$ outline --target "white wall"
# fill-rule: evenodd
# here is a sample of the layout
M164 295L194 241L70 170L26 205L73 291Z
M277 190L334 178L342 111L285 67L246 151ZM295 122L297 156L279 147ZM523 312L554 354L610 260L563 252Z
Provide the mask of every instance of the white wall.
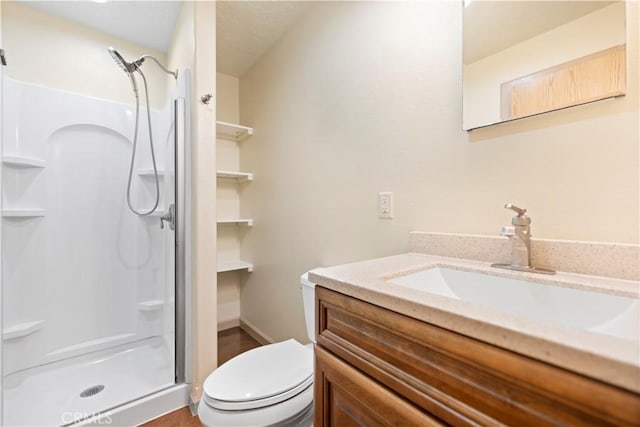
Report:
M639 242L639 216L638 2L628 3L628 91L625 97L572 108L467 133L462 130L462 87L461 14L462 2L346 2L317 4L241 81L241 122L256 128L250 143L242 143L241 168L256 172L256 180L243 192L242 207L257 219L244 247L256 268L242 286L242 316L274 339L292 337L306 339L298 277L307 269L408 251L408 232L415 230L497 235L512 216L502 207L506 201L528 208L533 220L532 229L534 237L635 243ZM394 220L377 219L376 200L379 191L394 191Z
M501 84L533 73L625 43L625 3L619 2L589 14L470 64L464 66L464 75L463 123L465 130L501 122Z
M216 210L216 181L215 166L216 162L215 139L216 104L215 96L210 104L204 104L199 101L202 94L214 94L216 90L216 58L215 54L216 36L216 11L214 2L193 2L194 56L194 67L192 115L192 150L191 157L192 177L191 192L192 196L191 265L192 291L190 312L192 317L191 322L192 379L191 398L193 402L199 401L202 393L202 384L206 378L217 366L217 308L216 241L217 233L215 220Z
M238 123L240 115L239 96L239 78L219 72L217 74L216 92L217 102L217 120L232 123Z
M218 320L219 330L239 325L240 316L240 279L243 272L239 271L231 271L218 274ZM217 103L217 119L224 122L239 123L239 78L221 73L217 73L216 91ZM240 210L240 192L242 185L232 180L219 180L217 184L217 218L222 219L238 218ZM219 260L232 260L240 258L240 238L244 227L233 224L218 225L217 250ZM239 146L237 142L217 138L216 144L217 164L217 170L234 171L239 171Z
M126 58L137 58L143 54L151 54L162 62L166 61L165 55L65 19L53 16L12 1L5 1L2 25L3 47L11 56L11 64L5 70L6 75L18 80L77 93L129 104L133 104L135 100L129 78L116 64L106 50L109 45L115 48ZM166 103L167 89L167 81L174 79L152 64L144 69L150 88L150 101L153 107L162 107ZM144 103L142 88L142 79L138 78L138 84L141 95L141 103Z
M0 319L2 319L3 312L2 311L2 294L1 290L3 289L2 273L0 270ZM0 340L0 373L3 369L3 351L2 340ZM2 175L3 171L2 162L0 162L0 187L1 189L3 184ZM4 401L2 382L0 380L0 402ZM3 16L3 6L1 1L0 3L0 23L2 22ZM4 68L0 63L0 82L2 81L4 73ZM2 138L3 132L3 120L0 119L0 139ZM3 102L0 101L0 118L3 117ZM0 420L3 420L3 411L2 407L5 405L0 404ZM2 84L0 84L0 100L3 100L3 93ZM2 242L2 225L0 220L0 242ZM0 46L4 46L2 44L2 31L0 31ZM2 246L0 243L0 259L2 259Z
M195 61L194 54L194 41L193 2L184 2L182 6L178 17L175 26L167 52L167 68L171 70L178 69L180 73L185 69L193 70ZM169 89L174 87L174 83L170 79L167 83Z

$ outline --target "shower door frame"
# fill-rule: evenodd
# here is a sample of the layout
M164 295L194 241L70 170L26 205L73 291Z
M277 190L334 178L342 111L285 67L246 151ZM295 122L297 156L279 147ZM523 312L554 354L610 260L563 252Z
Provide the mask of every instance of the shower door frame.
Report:
M3 123L3 107L4 103L3 92L3 78L4 66L0 63L0 147L2 147ZM2 382L2 377L3 367L2 360L3 350L2 339L0 339L0 424L2 423L4 412L3 410L4 406L4 400ZM2 245L2 222L0 219L0 330L3 326L2 318L2 306L3 302L2 297L3 290L2 283ZM0 189L2 189L2 180L3 166L0 160ZM0 1L0 24L2 21L2 1ZM2 31L0 31L0 49L2 46ZM0 197L0 211L2 208L2 197Z
M189 72L185 70L184 73L186 92L184 97L175 97L174 102L174 111L175 191L175 274L174 282L175 302L175 332L174 337L175 353L174 357L175 369L175 384L186 383L186 347L188 330L186 319L186 305L188 292L189 276L187 265L190 243L189 239L190 197L190 178L189 169L190 150L189 101L190 77Z

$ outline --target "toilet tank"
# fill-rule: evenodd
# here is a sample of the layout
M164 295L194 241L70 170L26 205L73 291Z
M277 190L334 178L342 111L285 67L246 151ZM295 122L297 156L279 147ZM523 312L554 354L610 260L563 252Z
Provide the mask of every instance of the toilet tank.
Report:
M314 289L316 284L308 280L308 273L304 273L300 278L300 281L302 292L303 303L307 333L311 342L315 343L315 294Z

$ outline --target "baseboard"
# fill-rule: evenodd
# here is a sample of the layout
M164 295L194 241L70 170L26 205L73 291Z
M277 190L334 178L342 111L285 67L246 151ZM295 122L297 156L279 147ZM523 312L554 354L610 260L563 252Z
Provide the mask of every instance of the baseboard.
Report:
M241 321L238 317L233 319L226 320L224 321L218 322L217 327L218 332L236 327L241 326Z
M239 319L240 327L246 332L253 338L261 344L264 345L270 344L276 342L272 338L249 322L243 319Z
M190 402L188 406L193 417L198 415L198 408L199 402Z

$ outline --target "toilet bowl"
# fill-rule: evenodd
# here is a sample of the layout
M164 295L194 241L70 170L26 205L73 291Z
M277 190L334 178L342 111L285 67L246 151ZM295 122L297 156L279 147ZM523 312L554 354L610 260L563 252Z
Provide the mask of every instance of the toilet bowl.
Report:
M315 305L314 284L309 281L306 273L300 277L307 332L312 343L304 345L293 339L252 349L233 358L219 367L206 378L203 388L203 396L198 408L198 415L202 424L209 427L220 426L230 427L267 426L298 427L311 427L313 420L313 344L315 340Z

